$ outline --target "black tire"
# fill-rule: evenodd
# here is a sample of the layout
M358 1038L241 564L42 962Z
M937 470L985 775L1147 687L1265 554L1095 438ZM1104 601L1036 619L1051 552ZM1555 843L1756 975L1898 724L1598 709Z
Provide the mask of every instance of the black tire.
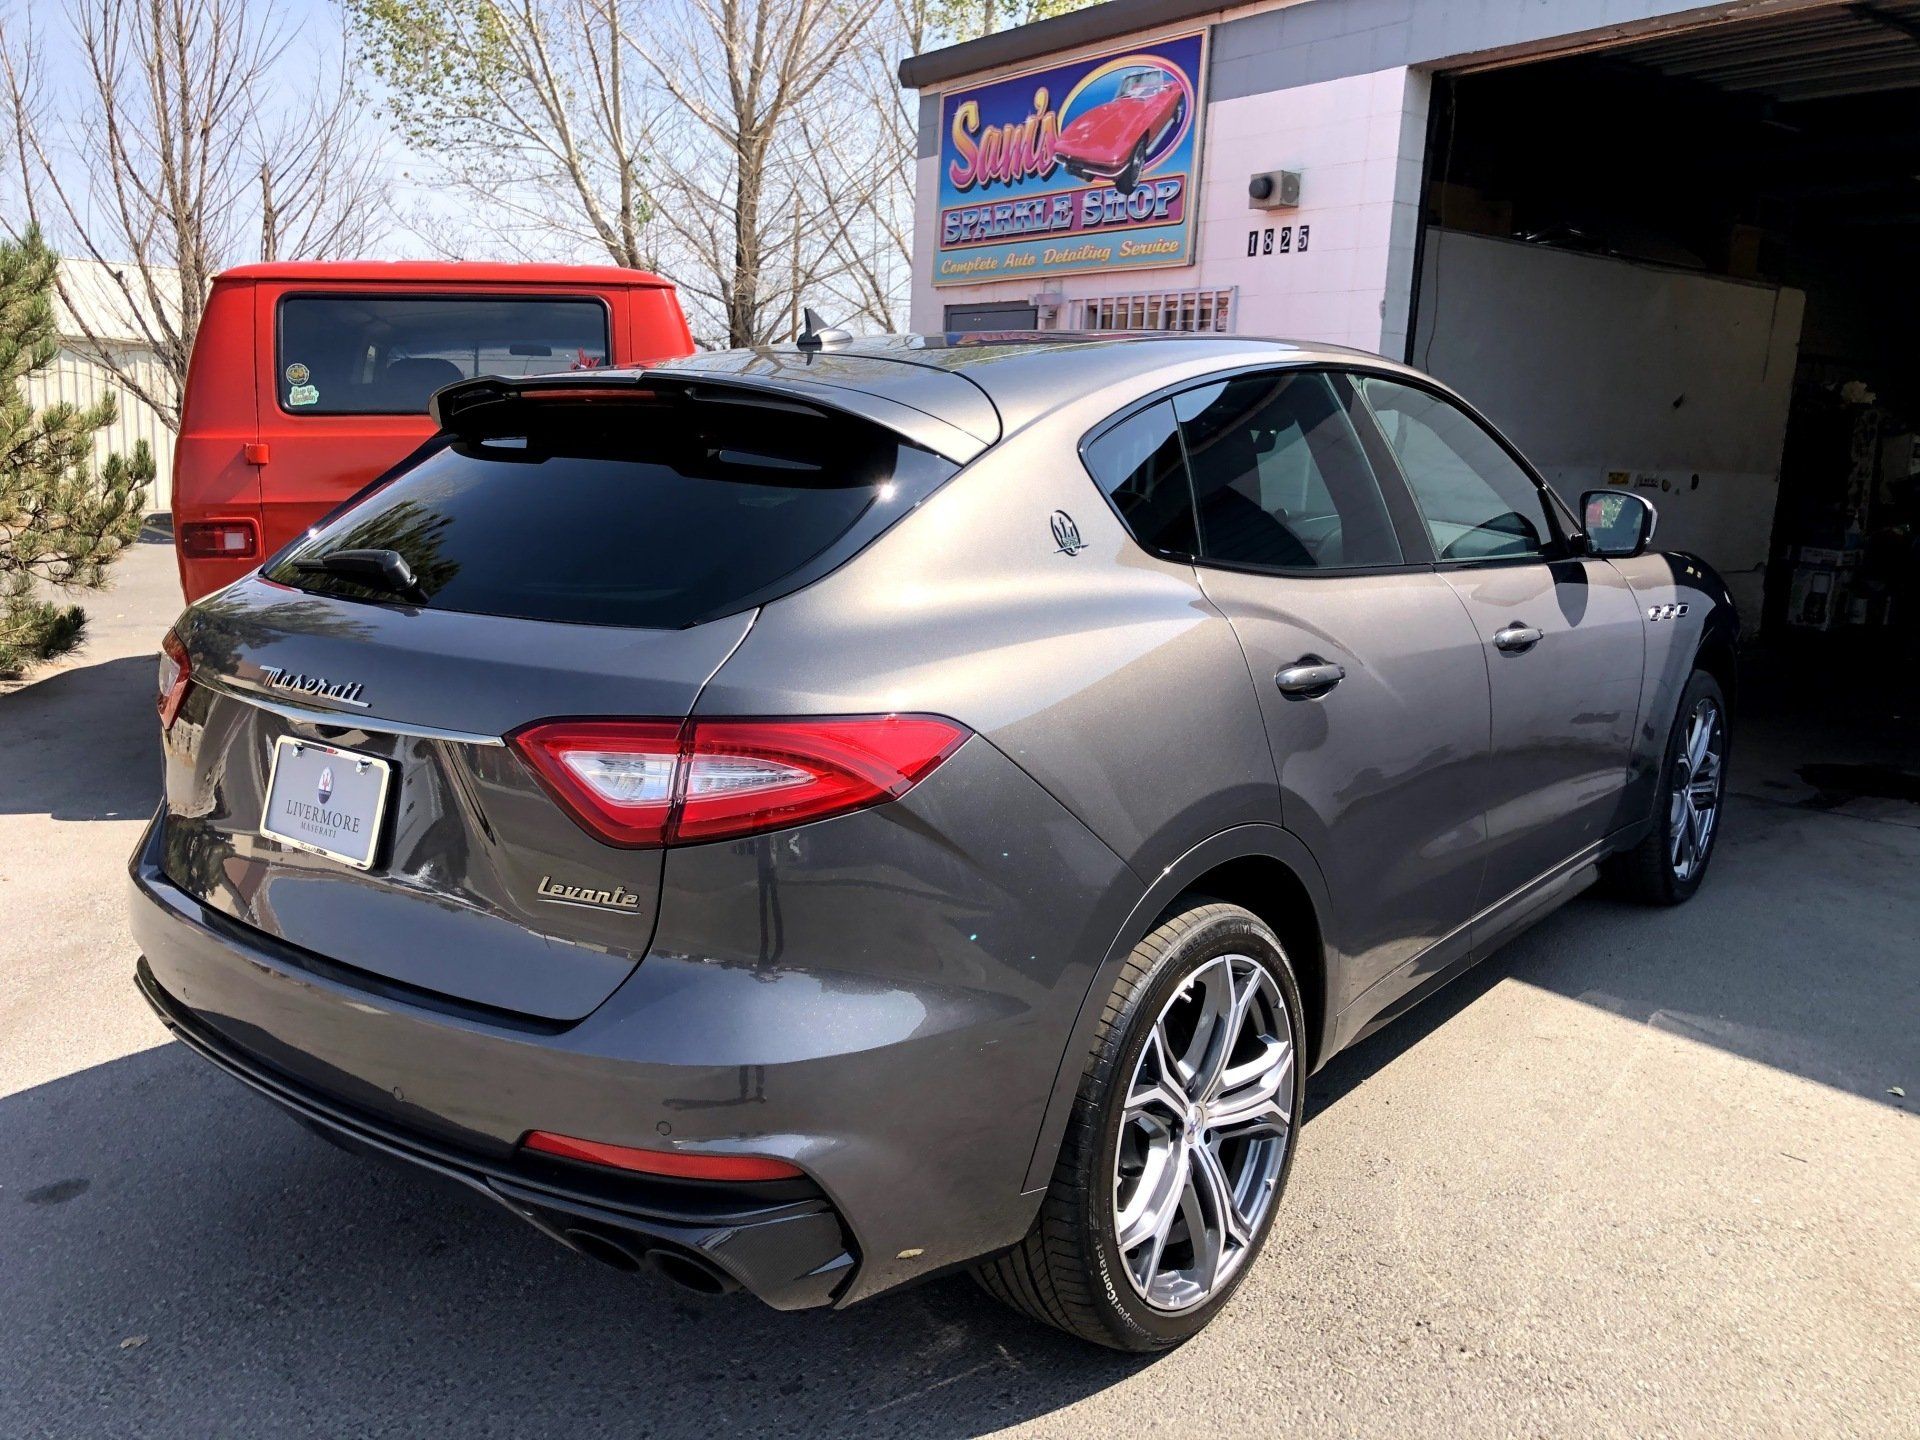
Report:
M1123 197L1131 194L1138 186L1147 151L1147 138L1143 136L1136 144L1125 167L1114 180L1114 187Z
M1290 1170L1305 1093L1303 1014L1296 979L1278 939L1265 923L1242 907L1196 898L1137 944L1104 1006L1051 1182L1032 1229L1020 1245L975 1267L974 1276L988 1292L1017 1311L1093 1343L1124 1351L1150 1352L1175 1346L1201 1330L1230 1299L1255 1263L1273 1224ZM1203 967L1225 955L1254 959L1274 982L1283 1004L1292 1058L1291 1085L1276 1079L1275 1091L1288 1090L1288 1125L1267 1204L1236 1264L1208 1298L1185 1309L1167 1310L1149 1304L1124 1271L1113 1197L1126 1094L1163 1011Z
M1726 765L1730 756L1731 718L1721 687L1710 673L1696 669L1688 680L1667 738L1654 805L1653 828L1636 846L1609 859L1605 870L1617 893L1649 905L1672 906L1690 899L1700 889L1718 842L1724 810ZM1716 811L1703 852L1685 875L1679 873L1674 856L1677 827L1672 809L1676 782L1684 773L1686 740L1702 704L1711 705L1719 718L1720 734L1716 771L1717 793L1712 807Z

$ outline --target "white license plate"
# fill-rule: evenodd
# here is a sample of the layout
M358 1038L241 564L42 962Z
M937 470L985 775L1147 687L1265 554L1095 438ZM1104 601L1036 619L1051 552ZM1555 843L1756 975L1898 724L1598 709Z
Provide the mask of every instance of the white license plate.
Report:
M365 869L372 865L392 769L387 761L289 737L281 737L274 748L260 833L283 843Z

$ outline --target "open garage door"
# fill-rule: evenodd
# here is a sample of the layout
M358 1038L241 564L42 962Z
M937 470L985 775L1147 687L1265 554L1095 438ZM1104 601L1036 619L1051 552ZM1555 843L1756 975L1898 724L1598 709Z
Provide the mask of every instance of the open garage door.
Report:
M1919 655L1920 369L1920 2L1797 9L1575 55L1436 76L1410 358L1472 394L1566 492L1611 484L1638 488L1662 510L1662 541L1695 550L1727 574L1750 628L1794 654L1829 658L1854 673L1910 674Z

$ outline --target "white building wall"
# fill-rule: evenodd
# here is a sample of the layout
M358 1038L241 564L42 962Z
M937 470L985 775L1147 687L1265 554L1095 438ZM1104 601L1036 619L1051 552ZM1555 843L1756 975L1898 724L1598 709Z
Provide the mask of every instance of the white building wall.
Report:
M157 412L127 391L112 372L72 341L62 347L51 365L27 379L23 389L29 403L39 408L62 402L84 407L96 403L103 395L112 393L119 403L116 421L95 434L95 458L100 461L116 451L130 455L137 440L146 440L156 463L156 476L149 488L144 510L151 515L171 510L171 484L175 437ZM145 388L162 392L168 383L156 358L145 347L126 347L115 355L122 365L132 370Z
M1817 0L1531 0L1254 0L1038 56L928 84L922 98L911 322L917 331L941 330L947 305L1033 300L1045 290L1067 299L1179 289L1239 288L1235 331L1336 342L1403 357L1416 255L1430 77L1435 68L1466 61L1534 56L1742 16L1808 7ZM950 287L933 286L940 96L1024 70L1152 41L1204 25L1211 27L1206 130L1200 154L1201 186L1194 265ZM1295 212L1252 210L1244 192L1249 175L1276 167L1302 171L1304 204ZM1313 232L1308 254L1245 256L1248 230L1305 222ZM1042 24L1071 31L1078 16Z
M1659 509L1658 546L1696 552L1721 572L1748 622L1758 621L1805 299L1793 290L1437 229L1427 236L1414 362L1458 388L1514 441L1571 504L1584 491L1622 480Z
M911 319L916 331L942 330L946 306L1028 299L1050 286L1069 299L1172 289L1236 289L1235 332L1307 339L1399 355L1405 348L1406 304L1417 238L1429 82L1425 74L1397 67L1274 92L1209 103L1202 154L1195 264L1182 267L935 287L929 263L916 266ZM1258 210L1248 204L1246 182L1254 172L1285 168L1303 172L1302 204L1294 210ZM921 205L916 213L916 253L934 254L935 206ZM919 161L920 194L937 192L938 159ZM1266 251L1262 231L1290 229L1288 249ZM1310 230L1308 249L1298 250L1300 227Z

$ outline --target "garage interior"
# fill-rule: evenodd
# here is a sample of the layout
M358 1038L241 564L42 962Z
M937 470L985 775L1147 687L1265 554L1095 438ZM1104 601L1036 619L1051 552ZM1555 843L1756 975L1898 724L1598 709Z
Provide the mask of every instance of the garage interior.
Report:
M1641 487L1661 511L1661 542L1699 551L1726 573L1755 646L1757 688L1783 701L1877 716L1910 765L1920 637L1920 283L1920 3L1859 3L1778 12L1550 58L1495 62L1435 76L1410 358L1473 394L1566 493L1608 484Z

